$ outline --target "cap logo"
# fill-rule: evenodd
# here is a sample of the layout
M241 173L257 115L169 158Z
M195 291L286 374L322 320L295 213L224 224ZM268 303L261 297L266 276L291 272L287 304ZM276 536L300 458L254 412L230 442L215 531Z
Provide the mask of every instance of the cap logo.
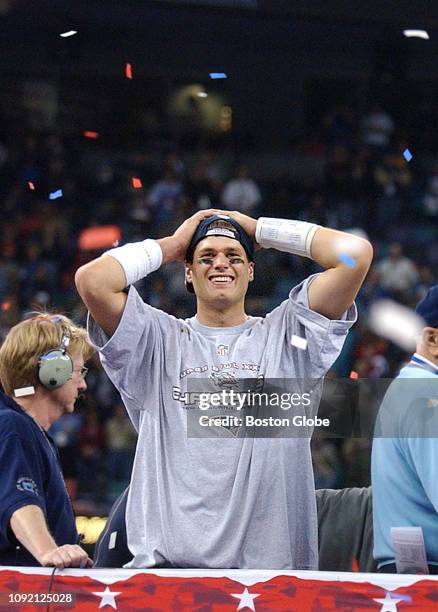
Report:
M216 235L221 235L226 236L232 238L236 238L236 233L224 228L215 228L217 229L208 230L205 235L207 238L207 236Z
M234 239L238 239L238 234L236 230L232 224L225 220L219 219L210 224L205 236L217 235L221 235L229 237Z

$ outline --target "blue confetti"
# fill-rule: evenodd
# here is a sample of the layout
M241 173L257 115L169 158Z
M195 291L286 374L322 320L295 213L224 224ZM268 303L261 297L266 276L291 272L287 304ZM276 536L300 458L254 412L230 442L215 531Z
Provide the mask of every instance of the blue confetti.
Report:
M59 198L63 196L62 188L58 190L49 194L49 198L50 200L54 200Z
M406 161L409 162L410 162L413 156L409 150L410 149L405 149L403 153L403 155Z
M354 258L349 255L344 253L344 254L339 255L338 259L350 268L354 268L356 266L356 262Z
M226 79L227 77L226 73L216 72L211 72L213 73L209 73L210 78L213 79Z

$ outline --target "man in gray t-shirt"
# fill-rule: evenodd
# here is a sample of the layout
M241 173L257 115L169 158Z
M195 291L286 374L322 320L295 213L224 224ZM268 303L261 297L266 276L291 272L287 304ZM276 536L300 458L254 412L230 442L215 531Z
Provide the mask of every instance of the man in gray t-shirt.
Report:
M103 367L119 391L139 435L126 512L128 543L133 559L126 567L161 567L317 569L317 521L309 436L264 438L239 434L239 427L213 427L216 437L189 437L187 430L187 415L191 402L191 392L209 381L214 385L232 385L242 379L321 379L338 356L349 328L357 318L353 302L369 267L373 252L367 240L304 222L264 218L256 220L237 212L212 209L196 213L167 238L119 246L77 270L76 285L90 312L89 332L99 351ZM274 248L311 258L327 270L293 288L288 299L264 318L246 316L244 302L249 282L254 278L254 247ZM186 286L197 295L197 314L184 322L144 303L132 285L127 295L123 290L167 262L185 261ZM315 416L315 408L309 408L308 416Z

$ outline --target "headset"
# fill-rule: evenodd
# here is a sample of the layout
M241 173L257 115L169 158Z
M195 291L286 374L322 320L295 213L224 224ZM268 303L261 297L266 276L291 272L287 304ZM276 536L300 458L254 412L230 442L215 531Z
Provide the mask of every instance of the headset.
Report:
M63 386L72 376L74 366L71 357L67 354L67 350L70 340L70 335L64 330L60 346L41 355L38 361L38 380L46 389L53 390ZM49 320L55 324L62 320L62 316L56 315Z

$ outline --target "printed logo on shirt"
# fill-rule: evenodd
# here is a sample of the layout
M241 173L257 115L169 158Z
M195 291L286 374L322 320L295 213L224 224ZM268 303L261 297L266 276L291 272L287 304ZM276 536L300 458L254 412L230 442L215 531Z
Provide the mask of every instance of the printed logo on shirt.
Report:
M221 344L217 346L216 351L219 356L224 356L228 355L229 347L229 346Z
M25 492L30 492L36 494L34 495L38 495L38 489L36 484L34 480L28 477L22 477L17 480L16 486L18 490Z
M212 373L209 378L220 388L231 388L233 387L238 388L239 384L234 374L227 372L223 372L219 373Z

